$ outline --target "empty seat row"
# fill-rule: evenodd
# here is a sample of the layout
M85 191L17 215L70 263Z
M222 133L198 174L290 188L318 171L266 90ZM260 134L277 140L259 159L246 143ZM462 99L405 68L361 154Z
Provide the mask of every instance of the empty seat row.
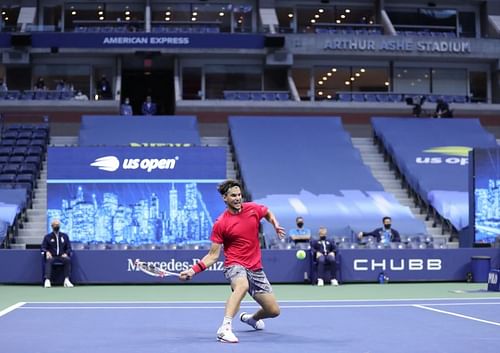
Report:
M2 132L9 131L17 130L18 131L23 131L28 130L33 132L36 131L40 131L42 130L47 132L48 133L50 128L48 123L37 123L29 124L31 123L25 124L14 123L12 124L7 124L3 126L2 131Z
M407 36L416 36L431 37L452 38L456 38L457 36L455 32L445 31L434 31L422 30L410 31L404 30L406 31L397 31L398 35Z
M169 26L162 25L158 26L152 26L152 32L157 33L220 33L220 28L217 26L208 26L204 25L192 26Z
M393 93L389 92L385 93L373 93L351 92L338 92L336 96L337 100L343 102L391 102L398 103L406 101L408 99L419 99L423 96L427 102L435 103L440 99L448 103L467 103L469 100L467 96L461 95L449 95L427 94L409 94Z
M290 96L289 92L284 92L262 91L224 91L224 100L241 100L264 101L285 101L290 100Z
M325 27L315 27L315 33L320 34L330 34L353 35L382 35L383 33L382 28L360 28L356 29L352 28L345 28Z
M115 26L77 26L74 28L74 32L83 33L124 33L134 31L138 30L137 29L136 27L128 24L123 24L125 25Z
M10 91L0 92L0 100L69 100L73 99L75 95L73 91L58 91L36 90L38 91L28 90L23 91L17 90L12 90Z
M21 146L17 147L5 146L0 146L0 156L9 156L7 157L15 156L38 156L42 159L44 150L41 146Z
M41 147L44 151L48 142L44 139L28 139L22 138L20 139L7 138L0 140L0 147L21 147L36 146Z

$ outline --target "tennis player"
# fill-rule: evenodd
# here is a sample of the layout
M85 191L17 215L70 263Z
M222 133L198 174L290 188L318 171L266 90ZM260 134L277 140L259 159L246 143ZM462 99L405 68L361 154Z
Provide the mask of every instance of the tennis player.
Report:
M211 237L212 244L208 254L204 256L202 260L187 270L181 272L180 280L188 280L212 265L218 260L222 246L225 258L224 269L224 275L231 285L232 293L226 303L224 318L222 324L217 332L217 339L222 342L231 343L237 343L238 339L232 331L232 320L239 310L241 302L248 292L261 307L258 311L252 314L241 313L240 320L257 330L265 329L263 319L275 317L280 314L280 309L272 290L271 286L262 268L260 245L258 235L260 221L263 217L274 226L277 236L283 239L286 234L271 211L265 206L249 202L242 202L241 186L236 180L227 180L219 185L218 190L222 196L227 208L218 218L213 227Z

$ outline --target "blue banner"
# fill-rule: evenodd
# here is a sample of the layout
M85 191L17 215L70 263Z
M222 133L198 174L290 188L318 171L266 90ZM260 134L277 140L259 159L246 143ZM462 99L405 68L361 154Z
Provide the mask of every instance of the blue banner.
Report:
M148 182L166 182L186 180L199 180L218 181L225 178L226 170L226 149L222 147L160 147L142 148L120 147L72 147L68 148L50 147L48 151L48 170L47 180L48 184L59 183L65 183L67 179L74 183L78 180L85 180L89 182L94 179L109 182L137 182L142 179Z
M137 260L148 262L170 271L178 272L188 268L205 256L208 250L157 250L147 251L137 250L129 251L109 250L82 250L73 252L71 281L78 284L107 283L180 283L177 277L169 277L159 278L148 275L140 271L136 264ZM12 269L0 272L0 283L42 283L42 259L39 250L0 250L0 267ZM269 250L262 250L262 257L264 270L272 283L299 283L304 281L304 273L309 272L309 261L296 259L295 251ZM223 273L223 255L219 261L187 283L227 283ZM25 271L28 267L31 271Z
M264 36L259 34L195 34L187 33L169 34L147 33L32 33L32 48L49 48L53 47L66 48L148 48L153 49L176 48L216 48L221 49L225 48L244 49L264 49ZM5 47L10 47L10 36L5 35L0 37L0 46Z
M358 282L377 282L380 272L384 272L390 282L425 281L465 281L468 273L472 271L471 260L473 256L491 256L491 268L500 268L500 249L465 248L463 249L424 249L420 250L384 249L377 250L367 249L341 249L338 254L340 261L340 280L345 283ZM79 284L104 283L116 284L123 283L179 283L176 277L157 278L144 274L135 266L136 260L152 263L167 270L178 272L189 267L206 254L206 250L79 250L73 253L72 280ZM42 283L42 259L39 250L0 250L0 268L9 268L9 270L0 272L0 283ZM296 257L296 250L262 250L263 269L272 283L304 283L304 278L310 278L310 257L300 261ZM226 283L222 272L223 256L218 262L206 271L195 277L191 283Z
M500 249L486 249L464 248L462 249L358 249L352 250L346 249L340 250L340 269L343 282L376 282L380 273L384 272L390 281L465 281L467 273L471 272L471 256L491 256L491 268L500 267Z
M59 148L49 148L47 189L48 195L48 228L52 220L58 219L62 222L61 230L69 234L71 241L87 243L137 244L197 244L208 243L214 220L223 211L225 206L217 190L217 184L225 178L226 170L226 148L191 147L181 148L85 147Z

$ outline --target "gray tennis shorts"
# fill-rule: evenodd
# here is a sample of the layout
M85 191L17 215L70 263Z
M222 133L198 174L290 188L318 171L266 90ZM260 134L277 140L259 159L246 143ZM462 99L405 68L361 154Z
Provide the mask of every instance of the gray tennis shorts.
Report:
M271 285L266 276L263 270L253 271L246 268L240 265L232 265L224 268L224 272L225 278L231 282L234 279L241 276L246 276L249 283L248 293L253 297L258 293L272 293L272 289Z

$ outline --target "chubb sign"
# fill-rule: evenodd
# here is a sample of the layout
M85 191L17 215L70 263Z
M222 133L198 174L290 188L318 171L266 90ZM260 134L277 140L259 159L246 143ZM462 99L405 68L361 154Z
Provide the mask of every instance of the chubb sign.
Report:
M115 156L106 156L95 159L90 165L104 171L113 172L117 171L121 167L125 170L132 170L139 169L151 172L157 169L162 170L170 170L174 169L179 158L178 156L171 158L160 158L162 159L155 158L124 158L122 162L121 160Z
M442 268L442 260L435 258L424 259L418 258L384 259L379 260L360 258L353 260L353 265L354 271L384 271L388 270L395 271L440 271Z

